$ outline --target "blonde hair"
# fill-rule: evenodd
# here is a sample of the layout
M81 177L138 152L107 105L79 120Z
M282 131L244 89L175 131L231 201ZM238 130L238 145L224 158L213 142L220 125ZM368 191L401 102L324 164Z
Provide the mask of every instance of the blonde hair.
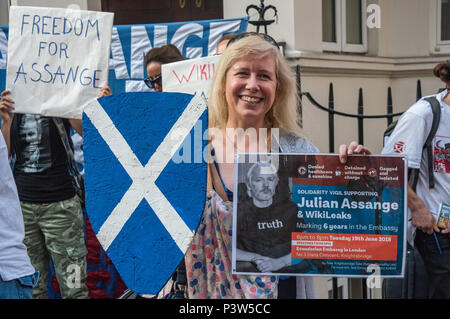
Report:
M209 100L209 128L225 128L228 118L228 105L225 92L226 84L226 76L228 71L237 60L252 55L259 59L268 56L273 56L276 70L277 84L274 102L271 109L266 115L264 121L265 128L282 128L300 135L302 130L299 125L298 98L296 87L295 75L278 48L256 35L252 35L247 37L240 39L230 44L222 55L212 81Z

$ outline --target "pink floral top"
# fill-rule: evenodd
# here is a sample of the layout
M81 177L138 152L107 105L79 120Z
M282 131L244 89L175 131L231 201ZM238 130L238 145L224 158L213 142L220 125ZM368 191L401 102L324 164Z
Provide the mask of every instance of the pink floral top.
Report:
M232 265L231 261L232 233L232 203L223 201L214 191L208 193L208 199L197 231L193 239L192 244L185 255L185 259L188 282L188 295L190 299L203 298L223 299L225 298L246 299L277 298L278 276L232 275L231 269Z

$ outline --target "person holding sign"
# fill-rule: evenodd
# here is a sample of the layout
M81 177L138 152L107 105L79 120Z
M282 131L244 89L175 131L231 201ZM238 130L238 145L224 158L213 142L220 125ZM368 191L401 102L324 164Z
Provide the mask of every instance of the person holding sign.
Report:
M150 88L158 92L162 92L162 84L161 65L163 64L176 62L184 60L184 58L176 46L169 44L164 46L152 49L146 54L145 59L145 64L148 77L144 79L144 83ZM99 92L98 97L99 98L112 95L112 92L108 85L101 88Z
M148 87L153 89L158 92L162 92L162 86L161 65L163 64L176 62L184 60L184 59L177 47L172 44L169 44L164 46L150 50L145 57L145 64L148 77L144 81Z
M450 141L450 59L435 66L433 73L445 83L446 88L440 93L420 99L402 115L383 149L382 154L405 154L408 158L408 166L412 173L418 172L416 184L411 183L408 187L409 228L408 241L418 249L423 259L429 282L427 294L429 298L450 299L450 225L442 225L438 228L437 221L441 207L450 204L450 159L449 155ZM440 119L432 143L432 154L428 154L427 149L424 145L432 129L433 115L432 109L426 99L431 97L436 99L436 104L440 110ZM430 183L434 179L434 186Z
M49 271L49 262L51 257L55 267L55 271L63 298L88 298L88 290L85 284L86 274L86 257L87 251L84 238L84 221L80 203L74 184L74 175L70 152L74 150L71 148L69 134L71 125L81 135L81 120L70 120L30 114L12 113L14 109L14 103L8 90L1 93L0 108L0 115L2 119L1 130L7 146L9 154L15 160L13 174L17 187L25 225L25 235L24 242L27 247L31 262L35 269L39 271L40 277L33 293L33 298L48 298L47 286Z
M238 35L234 33L230 33L232 34L227 34L223 36L223 37L219 39L216 49L216 55L221 55L226 48L229 42L230 41L235 37Z
M293 73L274 40L262 34L258 35L244 33L231 40L222 55L213 80L209 101L209 121L213 163L209 166L211 171L207 204L190 248L185 255L189 298L278 298L278 276L233 275L231 270L232 224L232 191L234 187L234 154L247 152L256 153L280 152L295 153L300 152L315 153L319 150L310 142L300 136L301 132L298 122L296 82ZM369 149L353 141L349 146L343 145L339 148L340 158L345 164L348 154L362 153L370 154ZM304 290L296 296L311 298L315 295L311 277L299 277L305 279L297 290Z

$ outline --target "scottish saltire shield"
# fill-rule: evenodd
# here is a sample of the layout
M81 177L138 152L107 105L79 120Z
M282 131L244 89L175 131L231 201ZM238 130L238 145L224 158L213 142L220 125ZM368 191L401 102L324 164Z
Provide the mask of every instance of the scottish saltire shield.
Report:
M205 203L207 166L202 154L207 147L207 136L203 133L207 128L206 100L204 96L175 93L143 92L139 93L124 93L99 99L89 104L84 110L83 121L85 167L86 206L94 232L128 287L138 294L156 294L168 280L185 253L198 225Z

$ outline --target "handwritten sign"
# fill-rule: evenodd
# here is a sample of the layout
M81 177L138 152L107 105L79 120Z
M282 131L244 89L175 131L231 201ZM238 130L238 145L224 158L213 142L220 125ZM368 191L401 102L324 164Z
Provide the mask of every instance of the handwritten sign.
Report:
M175 92L192 94L199 93L203 93L208 96L210 85L218 63L221 56L208 56L208 57L193 59L167 64L162 65L163 92Z
M34 7L12 6L10 10L10 21L6 88L10 90L15 101L16 112L37 114L60 117L81 119L83 105L97 97L99 89L107 83L110 47L113 19L113 14L109 13L55 8L40 8Z

